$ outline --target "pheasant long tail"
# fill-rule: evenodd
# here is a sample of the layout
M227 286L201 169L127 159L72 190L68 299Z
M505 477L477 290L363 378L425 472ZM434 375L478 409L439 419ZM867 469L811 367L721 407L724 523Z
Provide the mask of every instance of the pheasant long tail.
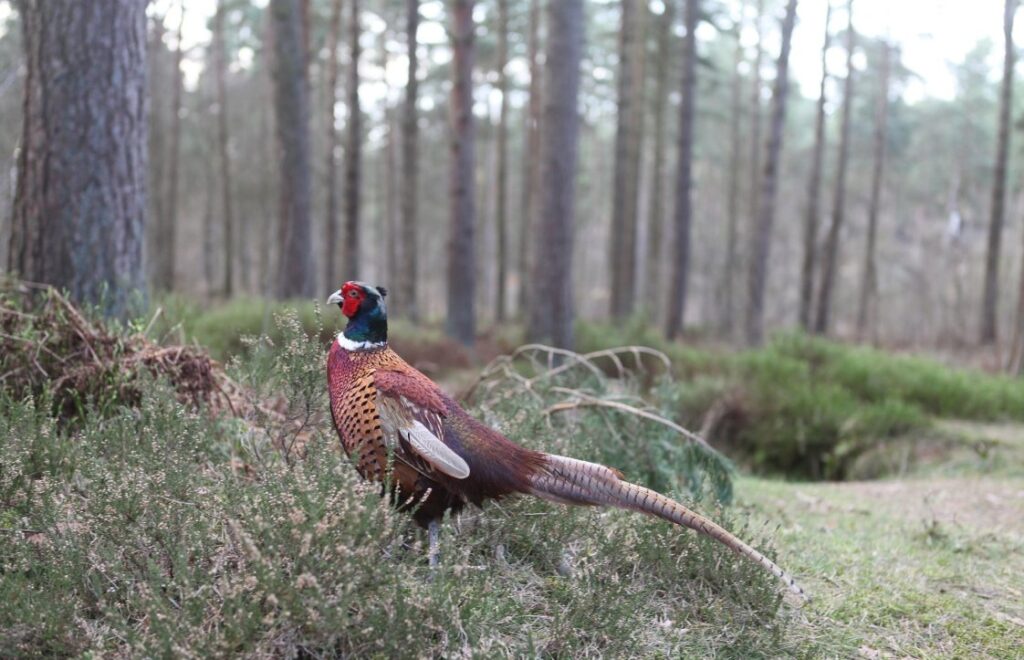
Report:
M783 581L789 590L801 596L805 594L790 575L774 562L720 526L677 502L654 491L623 480L621 473L602 465L556 455L547 455L544 466L532 477L531 494L548 500L567 504L598 505L611 506L646 513L694 530L718 541L735 552L746 557L760 565Z

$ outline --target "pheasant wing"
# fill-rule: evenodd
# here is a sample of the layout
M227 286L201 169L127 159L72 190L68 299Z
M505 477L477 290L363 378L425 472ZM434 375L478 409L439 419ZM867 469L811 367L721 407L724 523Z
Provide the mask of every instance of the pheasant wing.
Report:
M466 479L470 473L469 466L463 458L443 441L445 434L444 420L445 410L444 401L431 382L396 371L379 371L374 378L377 391L377 406L385 435L395 450L396 457L427 476L439 472L456 479Z

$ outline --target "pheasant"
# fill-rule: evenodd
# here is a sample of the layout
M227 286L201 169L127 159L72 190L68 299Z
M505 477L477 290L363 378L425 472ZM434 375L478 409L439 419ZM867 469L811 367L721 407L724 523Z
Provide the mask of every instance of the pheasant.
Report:
M707 535L773 573L794 593L804 595L792 577L771 560L717 524L658 492L624 481L622 472L599 464L524 448L470 416L464 409L421 372L412 367L387 345L386 289L351 280L327 298L327 304L336 304L349 320L328 351L327 370L332 418L342 444L362 478L392 485L392 496L398 508L411 511L415 522L428 530L430 566L436 565L440 522L446 512L458 513L468 502L481 507L484 501L519 494L533 495L560 504L612 506L652 515Z

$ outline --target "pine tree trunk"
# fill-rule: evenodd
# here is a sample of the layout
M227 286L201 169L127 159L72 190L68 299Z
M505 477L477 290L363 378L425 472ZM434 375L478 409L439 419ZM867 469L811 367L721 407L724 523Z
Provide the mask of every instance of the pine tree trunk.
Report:
M157 281L158 285L165 290L174 290L174 283L177 251L176 250L180 171L180 159L182 136L182 121L183 73L182 64L184 53L182 42L183 27L185 20L185 5L182 1L179 5L180 14L176 32L176 42L174 56L174 64L170 146L167 190L166 194L167 202L164 216L161 220L159 263Z
M782 39L772 100L772 112L765 152L766 156L761 184L757 220L752 232L753 238L749 270L746 324L746 337L748 345L760 345L763 340L764 297L769 272L768 267L778 185L778 173L788 96L788 67L792 33L795 25L797 0L789 0L782 26Z
M232 180L230 163L226 83L226 71L227 67L224 31L225 0L220 0L214 17L213 42L217 96L218 134L223 221L223 262L224 275L222 292L225 298L229 298L233 295L234 285L233 275L235 246L233 209L232 202Z
M281 217L279 244L283 247L280 258L277 292L283 297L311 297L315 295L315 263L312 248L310 200L311 164L309 133L309 88L307 80L307 52L303 45L303 31L299 0L271 0L271 10L274 23L274 69L276 124L279 146Z
M452 136L451 145L450 192L451 214L447 278L447 310L446 329L448 334L465 345L473 345L475 338L475 304L476 262L475 258L474 137L472 78L475 44L473 14L474 0L452 0L453 87L451 97Z
M736 273L738 265L738 235L740 192L741 144L741 113L742 79L739 69L744 57L741 37L742 24L738 21L735 26L735 44L731 86L730 119L730 141L727 195L727 222L726 255L722 277L722 329L726 337L732 337L734 328L735 301L734 296Z
M814 331L818 334L828 334L835 275L838 265L841 233L845 210L846 176L848 166L853 87L853 67L852 63L855 46L855 33L852 21L852 0L847 1L848 18L846 47L847 51L846 65L847 71L844 88L838 160L831 222L826 241L822 264L822 272Z
M618 90L618 110L613 179L612 224L609 240L609 261L611 268L611 283L610 312L613 318L628 316L634 311L636 297L637 207L642 120L644 113L644 67L646 3L635 0L621 0L622 11L621 18Z
M671 28L674 21L674 3L666 3L664 13L654 21L657 27L657 58L655 64L655 72L653 144L653 157L648 215L648 225L645 275L647 308L652 315L660 309L663 298L664 256L663 241L666 211L664 187L665 181L665 136L666 110L668 102L668 66L671 56Z
M101 305L104 313L113 316L127 315L132 297L146 285L143 258L147 188L146 2L142 0L92 0L88 2L55 2L51 0L19 0L27 72L17 184L11 227L9 269L28 279L67 289L75 301Z
M981 344L995 343L997 336L998 281L1002 231L1004 226L1007 167L1010 146L1013 82L1013 72L1015 60L1015 47L1013 41L1013 25L1018 0L1006 0L1004 10L1004 40L1005 46L1004 67L1001 91L997 150L993 175L991 211L987 248L980 332Z
M360 0L350 0L349 38L350 56L348 67L348 105L347 146L345 156L346 179L345 194L345 212L346 216L342 271L346 280L359 279L361 271L361 224L360 213L362 142L362 113L358 90L360 77L358 69L361 52L359 38L361 33L360 14Z
M157 280L163 267L164 255L161 242L161 235L166 224L166 197L164 184L167 178L165 169L167 158L167 124L165 95L169 85L167 78L166 48L164 44L166 14L152 16L147 49L147 93L149 97L148 136L148 167L149 212L153 229L147 233L147 245L146 250L148 265L152 270L151 282L155 290L165 290L163 283Z
M497 140L496 228L497 253L495 287L496 322L501 323L506 320L508 263L507 192L508 180L508 156L507 152L508 132L508 81L506 71L508 56L508 0L498 0L498 48L499 90L501 94L501 101Z
M535 242L539 217L538 210L540 179L541 79L539 57L540 25L541 13L539 0L530 0L527 54L529 74L529 100L525 115L522 199L518 263L518 308L521 314L529 314L526 280L534 270L531 255L531 242Z
M764 0L757 0L756 7L755 25L757 40L756 44L755 57L752 68L752 78L753 82L750 111L751 115L749 175L750 184L749 215L751 222L755 222L759 207L759 200L761 177L761 159L762 97L763 80L761 71L763 60L764 46L763 42L764 36L763 24L764 14Z
M830 35L829 30L832 6L830 0L826 5L825 35L821 58L822 72L819 89L811 167L808 183L808 199L805 217L799 310L799 321L802 328L809 333L812 328L812 315L817 248L823 161L826 139L825 125L826 87L828 79L827 55L830 44Z
M886 155L889 81L891 62L891 48L888 43L882 42L880 86L876 109L874 144L874 164L868 218L868 230L862 279L857 318L857 336L862 342L868 329L869 322L873 325L878 321L874 312L877 302L877 276L876 251L878 216L880 211L881 192Z
M326 136L325 171L326 207L325 230L327 246L325 252L324 275L325 287L330 288L339 283L336 262L336 252L339 248L338 231L338 197L336 151L337 145L336 114L338 70L338 50L340 38L342 0L333 0L329 28L327 74L325 94L327 101L325 111L325 130Z
M666 325L666 337L671 340L676 338L683 328L687 294L690 250L692 166L695 99L696 91L696 31L700 13L699 0L687 0L684 19L686 34L684 41L682 93L678 145L678 156L672 268Z
M407 38L408 76L402 120L402 206L401 233L398 272L398 306L408 318L415 322L419 320L417 293L418 261L417 216L418 146L418 116L417 112L418 78L417 34L419 22L419 0L407 0Z
M573 253L575 218L574 214L580 120L578 104L585 23L583 0L561 0L547 4L549 30L546 48L544 106L544 138L541 143L540 227L535 234L533 272L528 293L529 315L527 330L529 340L570 349L574 346Z

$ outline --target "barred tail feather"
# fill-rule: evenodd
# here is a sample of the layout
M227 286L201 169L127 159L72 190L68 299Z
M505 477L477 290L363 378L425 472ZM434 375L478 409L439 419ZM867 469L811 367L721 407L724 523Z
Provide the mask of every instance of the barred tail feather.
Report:
M679 503L652 490L624 481L620 472L602 465L556 455L547 455L545 465L532 477L530 494L552 501L565 504L613 506L652 515L696 531L718 541L735 552L757 563L783 581L789 590L806 598L802 589L789 574L768 558L720 526Z

